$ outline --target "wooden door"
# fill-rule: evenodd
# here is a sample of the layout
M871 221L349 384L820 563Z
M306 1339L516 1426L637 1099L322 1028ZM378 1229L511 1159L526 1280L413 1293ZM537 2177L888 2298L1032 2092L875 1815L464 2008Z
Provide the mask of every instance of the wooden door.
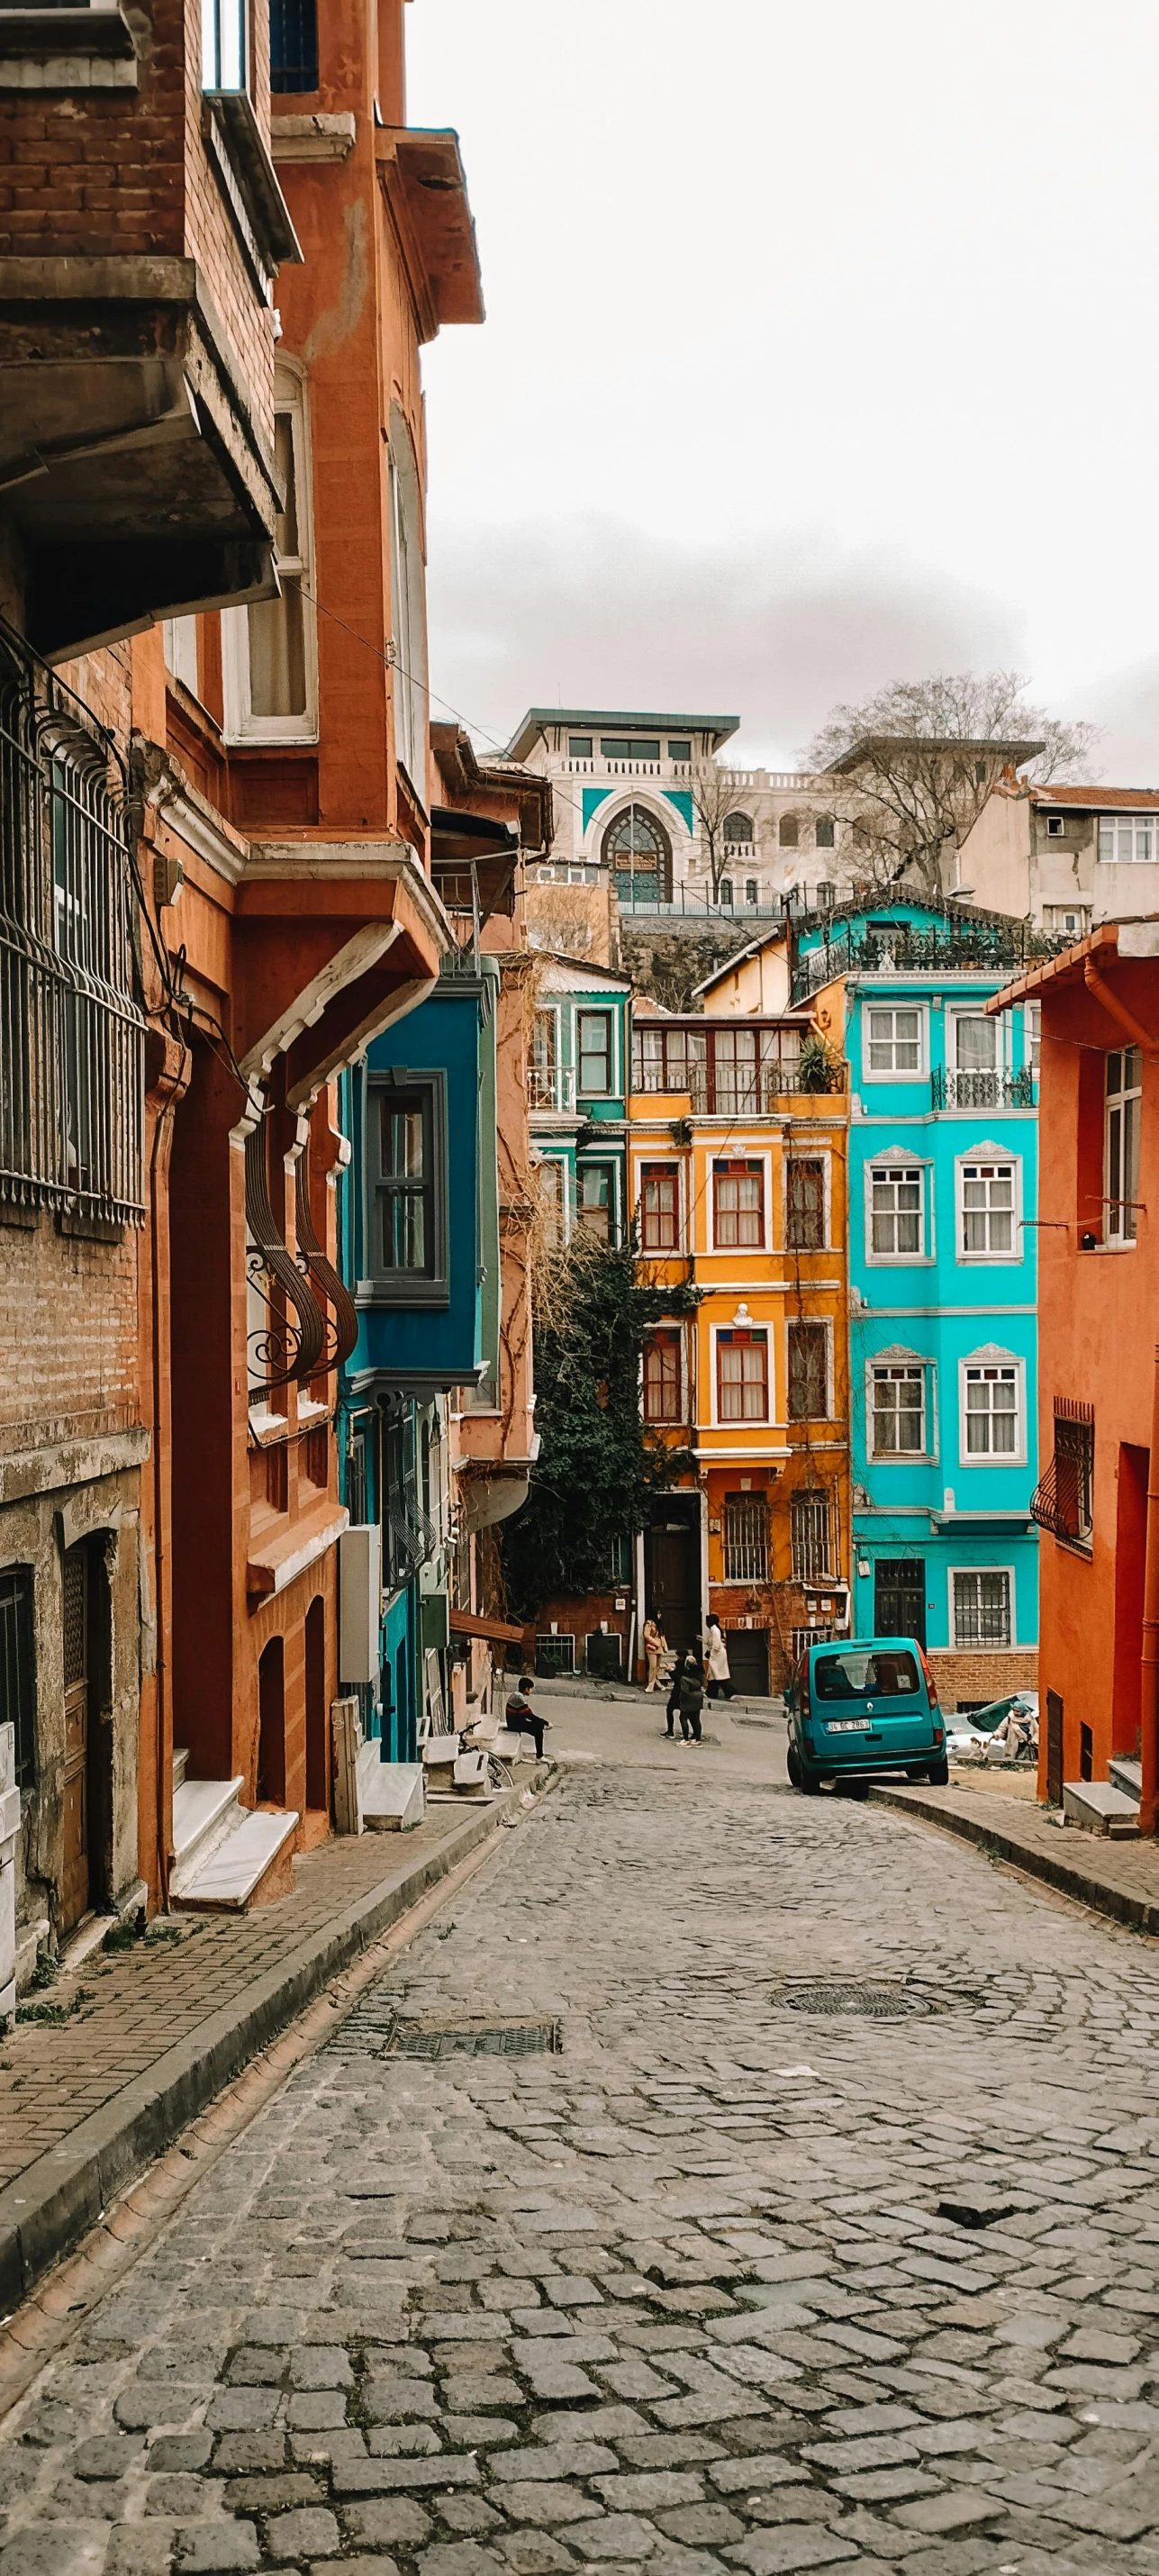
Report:
M1048 1689L1046 1695L1047 1733L1047 1798L1050 1805L1061 1808L1063 1801L1064 1763L1063 1728L1064 1706L1063 1699L1056 1691Z
M74 1926L89 1909L88 1749L90 1706L89 1643L89 1551L84 1541L66 1550L63 1567L63 1646L65 1734L63 1816L64 1849L61 1923L64 1931Z
M684 1648L698 1640L701 1628L700 1568L700 1533L684 1525L654 1527L647 1535L647 1607L673 1648Z

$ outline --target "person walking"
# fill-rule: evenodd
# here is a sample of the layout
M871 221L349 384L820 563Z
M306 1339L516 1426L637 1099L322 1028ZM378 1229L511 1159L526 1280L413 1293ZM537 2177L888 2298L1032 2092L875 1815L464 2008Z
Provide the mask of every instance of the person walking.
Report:
M530 1696L535 1685L530 1676L521 1676L517 1690L510 1695L506 1703L505 1726L514 1733L531 1735L534 1740L536 1759L543 1760L543 1735L549 1728L549 1722L532 1708Z
M704 1664L699 1649L694 1646L688 1649L684 1658L679 1682L678 1703L683 1743L702 1741L701 1716L704 1694Z
M681 1650L676 1655L670 1682L666 1711L666 1732L669 1739L674 1739L675 1720L679 1713L679 1701L680 1687L687 1657L686 1650Z
M661 1656L667 1652L667 1642L662 1629L654 1617L650 1616L645 1622L642 1634L642 1641L647 1661L647 1676L645 1687L647 1692L655 1692L659 1687L659 1668Z
M707 1689L710 1700L720 1697L731 1699L733 1691L727 1648L719 1622L715 1617L710 1617L707 1625L706 1652L708 1678Z

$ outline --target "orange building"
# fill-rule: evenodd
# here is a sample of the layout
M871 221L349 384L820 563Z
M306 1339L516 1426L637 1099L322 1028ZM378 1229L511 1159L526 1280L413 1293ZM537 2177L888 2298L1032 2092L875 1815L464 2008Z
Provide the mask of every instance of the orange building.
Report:
M849 1464L846 1267L846 1169L848 1102L840 1067L818 1071L815 1044L807 1079L832 1081L831 1090L803 1091L800 1058L814 1032L808 1020L788 1012L788 966L782 939L725 968L703 989L704 1011L677 1017L637 1005L629 1121L630 1189L645 1274L654 1283L693 1284L701 1294L694 1316L658 1326L643 1354L643 1409L646 1427L673 1450L673 1484L656 1499L643 1541L643 1601L673 1644L685 1643L715 1613L726 1634L734 1683L759 1693L782 1688L805 1634L839 1632L848 1617Z
M1039 1357L1039 1432L1043 1473L1031 1507L1040 1529L1041 1796L1087 1823L1138 1818L1143 1832L1154 1834L1159 1723L1159 1401L1159 923L1150 919L1104 926L1006 989L987 1006L996 1013L1028 1000L1041 1003Z

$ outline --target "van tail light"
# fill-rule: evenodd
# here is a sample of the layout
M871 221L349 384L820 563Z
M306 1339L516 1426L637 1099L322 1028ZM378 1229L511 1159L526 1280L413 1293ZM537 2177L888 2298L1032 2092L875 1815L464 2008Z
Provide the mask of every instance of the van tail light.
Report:
M941 1747L944 1743L944 1732L941 1726L935 1725L933 1731L933 1741L935 1745Z
M924 1652L919 1645L919 1653L928 1694L931 1710L936 1709L939 1703L936 1682Z

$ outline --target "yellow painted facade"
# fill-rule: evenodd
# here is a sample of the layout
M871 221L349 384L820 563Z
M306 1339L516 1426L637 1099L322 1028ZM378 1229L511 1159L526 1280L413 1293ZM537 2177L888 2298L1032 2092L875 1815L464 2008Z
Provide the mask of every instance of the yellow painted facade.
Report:
M764 1016L760 1005L768 971L710 991L706 1013L637 1027L635 1088L629 1102L629 1196L638 1230L643 1276L653 1284L693 1282L702 1294L696 1314L660 1328L645 1358L644 1409L650 1432L675 1451L673 1491L688 1498L676 1510L695 1523L690 1500L699 1491L701 1609L716 1613L729 1639L734 1681L753 1690L783 1687L802 1629L840 1627L848 1599L850 1514L847 1267L848 1090L809 1095L796 1087L795 1065L809 1024ZM681 1619L670 1598L679 1541L663 1537L663 1497L645 1541L645 1601L671 1632Z

